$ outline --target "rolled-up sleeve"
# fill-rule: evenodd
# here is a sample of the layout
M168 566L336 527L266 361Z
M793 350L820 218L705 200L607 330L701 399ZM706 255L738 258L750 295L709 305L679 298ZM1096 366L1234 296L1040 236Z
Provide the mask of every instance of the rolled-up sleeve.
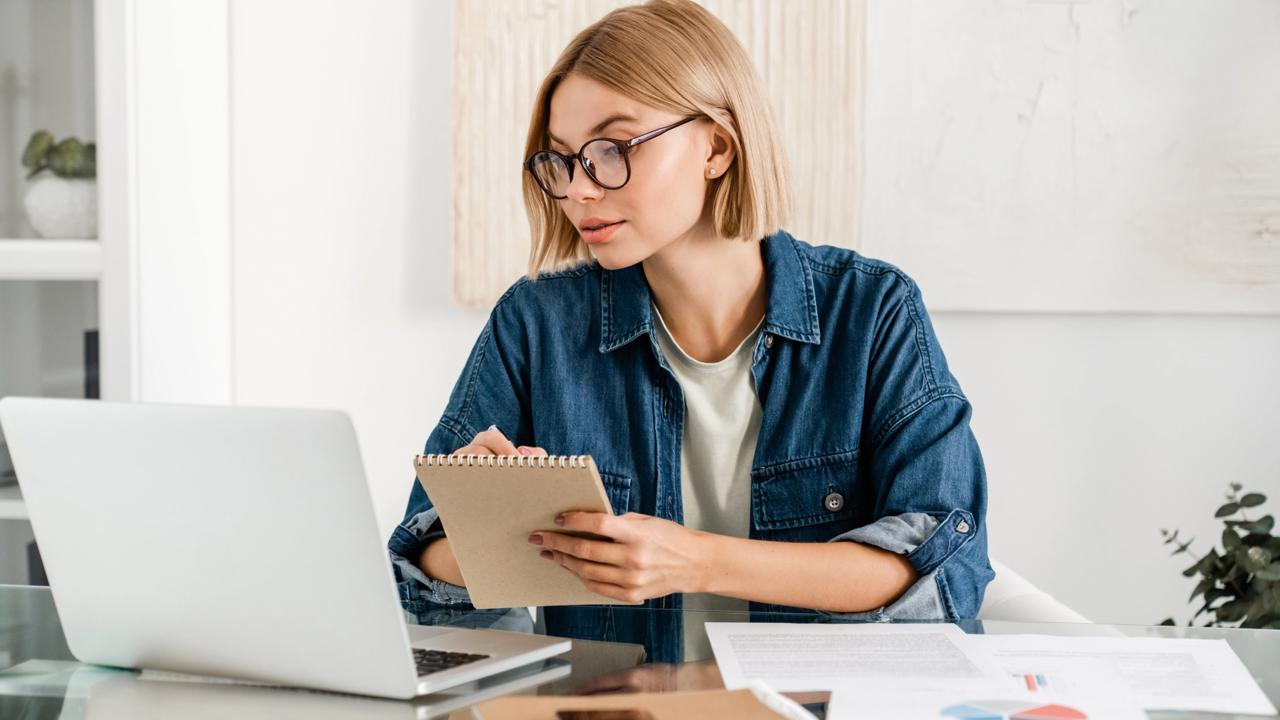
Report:
M869 473L876 487L875 522L840 534L832 540L859 542L903 555L917 573L916 582L890 604L866 615L889 620L939 620L977 617L987 585L994 576L988 560L985 520L987 487L984 463L970 424L972 408L950 373L914 283L906 281L898 304L882 318L880 351L872 364L872 380L876 383L869 435L861 446L863 471Z
M499 301L477 340L455 385L444 413L424 445L423 454L448 454L469 443L483 429L493 424L517 444L531 444L525 388L527 375L519 345L519 325L510 315L503 302L519 284ZM418 479L413 476L404 520L395 527L388 541L388 549L402 607L420 622L427 622L426 617L443 609L473 610L467 589L427 576L418 565L426 545L446 535L438 513Z
M465 588L427 576L418 565L422 552L430 542L445 536L437 511L415 476L412 481L410 496L404 520L394 529L387 544L402 606L420 622L425 614L440 606L471 607L469 594ZM457 421L446 416L429 438L424 448L424 454L448 453L465 444L456 429Z

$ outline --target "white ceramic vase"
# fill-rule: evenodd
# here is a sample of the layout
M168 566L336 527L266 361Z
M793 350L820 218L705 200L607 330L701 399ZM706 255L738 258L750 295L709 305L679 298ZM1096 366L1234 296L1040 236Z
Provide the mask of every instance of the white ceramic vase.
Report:
M24 203L30 224L42 238L76 238L89 239L97 237L97 225L98 219L96 178L61 178L47 170L28 182Z

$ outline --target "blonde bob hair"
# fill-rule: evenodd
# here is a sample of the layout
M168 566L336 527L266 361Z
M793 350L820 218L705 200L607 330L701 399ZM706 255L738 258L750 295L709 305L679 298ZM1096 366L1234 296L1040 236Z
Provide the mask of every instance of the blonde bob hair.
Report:
M618 8L580 32L562 52L536 93L524 156L549 147L548 129L550 98L560 81L572 72L590 78L638 102L684 116L701 115L725 129L733 144L736 156L725 173L709 183L708 199L712 204L715 231L722 237L755 241L778 230L792 209L792 193L786 160L763 84L740 42L718 18L691 0L651 0L645 4ZM527 171L523 176L523 195L532 233L528 277L586 262L592 258L574 226L568 220L556 200L544 193Z

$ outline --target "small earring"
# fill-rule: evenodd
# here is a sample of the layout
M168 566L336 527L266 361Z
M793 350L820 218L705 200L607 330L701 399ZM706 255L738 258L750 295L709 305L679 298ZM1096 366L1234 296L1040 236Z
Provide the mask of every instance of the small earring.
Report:
M717 171L715 168L711 168L709 172L710 176L714 177L716 175Z

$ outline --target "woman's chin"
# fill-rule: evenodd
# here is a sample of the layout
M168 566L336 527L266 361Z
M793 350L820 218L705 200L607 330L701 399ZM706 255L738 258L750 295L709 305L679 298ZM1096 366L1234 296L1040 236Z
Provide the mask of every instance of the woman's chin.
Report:
M644 260L646 256L615 246L610 246L606 243L595 247L590 247L590 252L603 269L612 271L627 268Z

